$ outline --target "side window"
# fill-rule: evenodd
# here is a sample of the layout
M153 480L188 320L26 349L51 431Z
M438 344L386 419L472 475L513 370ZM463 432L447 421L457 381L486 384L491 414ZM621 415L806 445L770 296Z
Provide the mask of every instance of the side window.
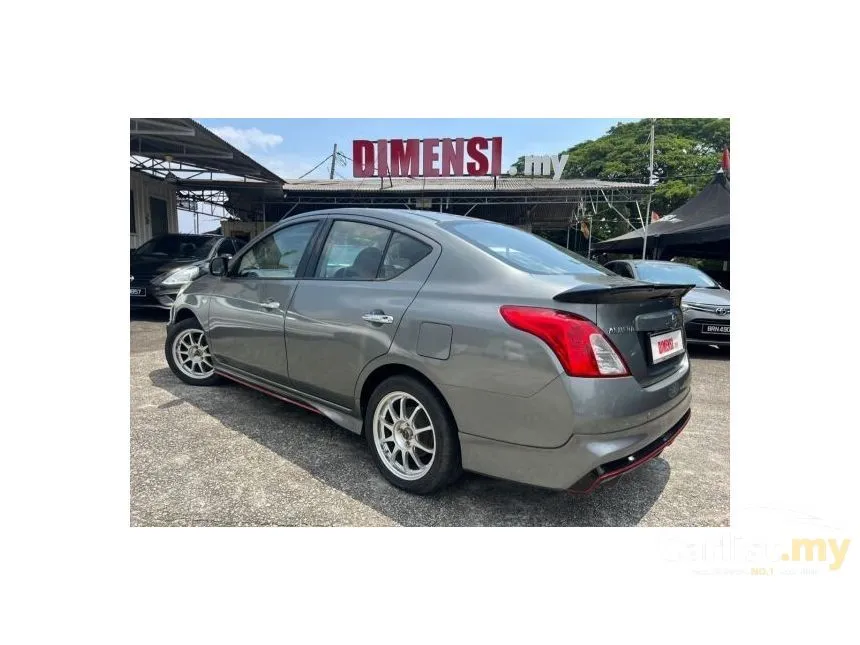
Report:
M315 221L298 224L284 228L260 240L244 254L240 260L236 273L237 277L253 277L274 279L295 278L299 264L316 229L318 223Z
M232 241L228 238L229 239L224 239L219 242L219 246L216 254L217 256L224 255L233 255L235 252L234 247Z
M429 245L396 231L390 241L379 275L381 279L389 279L397 276L416 264L430 253L432 249Z
M317 266L316 277L337 280L372 280L376 279L383 256L383 251L391 234L390 230L369 224L347 221L335 221L329 233Z
M243 248L247 242L247 240L243 240L238 238L232 238L233 243L235 247L236 252L237 252Z
M607 265L607 269L608 268L617 274L624 277L633 278L632 272L626 263L620 262L615 262Z

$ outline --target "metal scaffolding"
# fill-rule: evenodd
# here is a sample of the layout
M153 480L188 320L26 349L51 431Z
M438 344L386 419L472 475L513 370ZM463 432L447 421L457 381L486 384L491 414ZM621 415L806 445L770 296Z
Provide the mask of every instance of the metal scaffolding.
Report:
M387 181L381 186L375 183L351 181L304 181L285 184L282 205L267 205L277 210L280 218L323 208L352 207L366 207L432 210L487 219L544 231L569 229L587 221L590 230L595 215L623 219L631 230L634 226L619 208L631 204L631 218L636 211L635 205L644 204L653 188L645 184L616 183L593 180L529 181L492 178L459 181L415 179Z
M282 179L192 119L131 118L130 123L130 169L157 178L175 186L178 200L192 212L197 212L196 204L206 204L223 208L232 216L247 219L258 217L262 214L254 212L251 203L270 198L279 198L281 191Z

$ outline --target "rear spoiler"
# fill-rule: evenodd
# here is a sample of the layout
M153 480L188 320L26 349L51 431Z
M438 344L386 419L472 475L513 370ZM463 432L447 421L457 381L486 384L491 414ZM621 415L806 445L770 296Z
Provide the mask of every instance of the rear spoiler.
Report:
M595 287L588 285L568 290L554 296L554 300L567 303L592 304L639 302L652 299L671 298L679 299L696 286L694 285L644 285Z

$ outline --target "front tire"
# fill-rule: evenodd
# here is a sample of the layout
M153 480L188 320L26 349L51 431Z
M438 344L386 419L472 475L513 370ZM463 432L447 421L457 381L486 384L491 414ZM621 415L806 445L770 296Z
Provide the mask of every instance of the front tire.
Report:
M391 484L410 492L420 494L434 493L455 481L462 473L459 442L453 418L439 395L417 379L405 375L391 377L380 384L370 398L365 415L365 435L374 460L380 472Z
M165 342L165 353L168 364L175 375L188 384L198 386L207 386L214 385L220 382L221 378L214 372L213 361L207 337L196 318L188 318L171 326Z

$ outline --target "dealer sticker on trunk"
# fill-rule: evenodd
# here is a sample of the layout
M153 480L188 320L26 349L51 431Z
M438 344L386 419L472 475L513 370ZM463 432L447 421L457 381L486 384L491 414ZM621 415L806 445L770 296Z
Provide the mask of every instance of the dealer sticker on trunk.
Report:
M650 337L652 363L656 364L679 354L684 351L682 331L680 329L674 331L656 335Z

